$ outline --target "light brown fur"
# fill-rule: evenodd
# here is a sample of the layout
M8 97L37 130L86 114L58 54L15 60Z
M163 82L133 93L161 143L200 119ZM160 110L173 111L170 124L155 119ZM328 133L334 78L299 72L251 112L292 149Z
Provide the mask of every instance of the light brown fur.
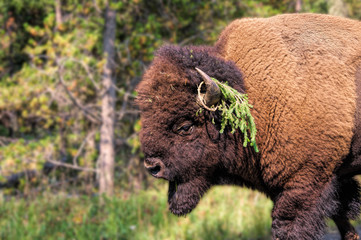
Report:
M347 19L332 17L325 15L302 14L298 15L284 15L263 19L243 19L234 21L223 31L216 46L226 60L233 60L244 74L245 87L251 102L254 106L254 115L259 133L258 143L262 151L261 163L266 171L265 175L277 184L287 183L291 175L288 169L293 169L296 173L293 178L312 178L312 172L307 172L307 176L303 176L300 172L300 168L306 168L304 159L310 159L306 164L323 164L319 166L326 175L330 174L341 164L341 160L349 153L354 127L356 97L355 73L356 69L355 62L361 55L361 26L360 22ZM277 169L267 167L271 162ZM312 159L327 159L321 162ZM324 176L326 180L329 176Z

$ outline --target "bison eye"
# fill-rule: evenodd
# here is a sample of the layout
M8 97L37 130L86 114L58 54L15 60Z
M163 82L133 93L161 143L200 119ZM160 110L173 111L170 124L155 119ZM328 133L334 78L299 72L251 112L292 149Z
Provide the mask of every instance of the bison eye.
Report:
M175 125L174 132L182 136L189 135L193 132L193 123L189 121L185 121L187 122L184 122L176 126Z

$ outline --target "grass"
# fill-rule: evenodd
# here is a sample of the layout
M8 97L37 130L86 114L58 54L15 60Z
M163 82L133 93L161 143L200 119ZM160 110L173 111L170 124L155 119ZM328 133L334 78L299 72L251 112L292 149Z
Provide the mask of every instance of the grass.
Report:
M166 194L168 188L162 184L158 189L154 188L134 194L120 193L112 199L107 199L105 205L101 206L97 197L81 196L74 197L63 194L54 195L46 194L27 201L23 199L1 200L0 205L0 239L136 239L155 239L169 240L184 239L270 239L270 231L271 225L270 212L273 204L261 194L250 190L233 187L215 187L204 197L196 209L186 217L179 218L171 214L168 210Z

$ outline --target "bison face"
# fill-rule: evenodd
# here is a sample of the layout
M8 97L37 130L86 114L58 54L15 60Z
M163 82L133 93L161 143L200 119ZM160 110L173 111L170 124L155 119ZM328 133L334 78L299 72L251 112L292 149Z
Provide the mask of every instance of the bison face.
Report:
M242 79L241 74L233 64L212 56L209 48L194 47L190 48L180 48L172 46L160 49L152 65L147 71L137 89L138 93L138 102L141 112L142 129L140 135L140 139L145 156L144 165L151 175L157 178L162 178L169 181L168 201L171 212L177 215L185 215L195 208L201 197L212 185L217 184L224 180L225 170L225 159L235 158L236 146L232 145L232 141L227 139L227 134L220 135L217 114L204 111L200 114L196 114L201 107L197 102L197 88L203 80L201 75L195 70L196 66L220 80L231 82ZM206 97L209 84L206 84L202 92ZM212 119L216 121L215 125L211 123ZM240 81L239 87L243 86Z
M177 215L183 215L189 213L197 204L201 197L212 184L214 173L217 170L218 158L215 151L211 147L217 148L210 142L204 127L205 124L201 117L196 117L197 107L187 101L187 98L178 99L183 102L188 102L189 106L184 106L179 102L173 101L172 96L168 96L170 102L163 104L168 108L160 108L151 112L143 111L141 116L142 128L140 135L142 145L142 149L145 155L144 164L149 173L157 178L162 178L169 181L168 199L170 210ZM182 106L177 112L169 111L169 109L175 109L179 106ZM180 86L173 86L177 88Z

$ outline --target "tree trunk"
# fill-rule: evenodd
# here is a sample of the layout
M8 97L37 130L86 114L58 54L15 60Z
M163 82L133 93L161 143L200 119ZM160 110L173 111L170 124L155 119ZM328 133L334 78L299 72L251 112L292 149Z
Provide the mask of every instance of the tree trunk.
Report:
M302 0L296 0L295 9L296 12L298 13L302 11Z
M114 147L114 131L115 109L115 103L116 97L114 85L114 65L115 47L114 47L116 23L116 11L107 6L105 14L105 28L103 44L104 53L104 57L106 57L106 63L103 69L102 84L103 82L102 111L101 115L102 119L102 123L100 131L100 154L98 162L99 170L99 189L100 193L110 197L113 193L114 183L114 158L115 154Z
M58 26L62 24L62 20L61 5L61 0L55 0L55 7L56 23L56 27L60 27Z

